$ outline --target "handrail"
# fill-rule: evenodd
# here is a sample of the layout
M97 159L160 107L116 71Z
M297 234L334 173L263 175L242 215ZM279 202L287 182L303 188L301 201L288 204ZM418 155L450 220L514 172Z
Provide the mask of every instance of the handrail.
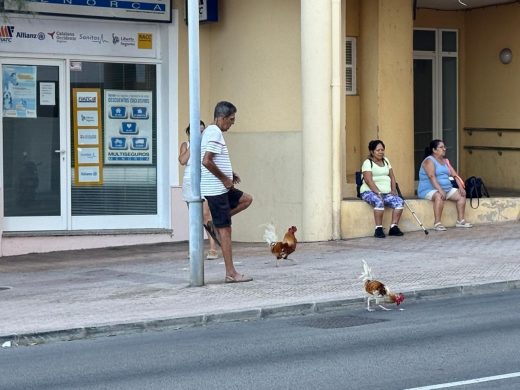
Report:
M466 145L465 144L464 149L468 150L470 154L475 150L486 150L497 151L499 155L502 155L503 150L504 151L520 151L520 147L511 147L491 146L480 146L470 145Z
M520 129L512 128L484 128L470 127L466 127L465 126L464 131L468 132L469 135L472 135L473 132L498 132L496 133L501 137L503 132L520 132Z

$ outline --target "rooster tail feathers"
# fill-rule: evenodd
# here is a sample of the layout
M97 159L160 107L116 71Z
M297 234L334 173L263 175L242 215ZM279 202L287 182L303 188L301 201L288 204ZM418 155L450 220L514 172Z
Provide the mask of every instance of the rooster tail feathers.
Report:
M358 277L364 281L364 282L368 280L372 280L373 278L371 271L371 269L368 265L366 261L364 259L362 260L363 264L363 273Z
M273 224L269 223L266 224L262 226L265 226L265 230L263 236L263 238L267 243L269 245L278 241L275 228Z

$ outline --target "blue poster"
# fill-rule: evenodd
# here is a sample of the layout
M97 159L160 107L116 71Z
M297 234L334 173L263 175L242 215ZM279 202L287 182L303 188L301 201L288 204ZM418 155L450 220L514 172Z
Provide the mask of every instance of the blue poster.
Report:
M125 90L104 90L105 107L105 117L104 121L105 127L105 151L104 149L105 164L152 164L152 91Z
M3 65L2 69L3 91L3 117L33 118L37 118L36 105L36 88L37 70L36 66L16 65Z

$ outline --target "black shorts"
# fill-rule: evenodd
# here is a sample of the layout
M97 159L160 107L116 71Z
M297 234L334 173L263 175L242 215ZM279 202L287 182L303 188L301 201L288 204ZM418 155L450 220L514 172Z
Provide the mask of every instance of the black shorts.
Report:
M239 201L243 194L243 192L237 189L233 188L226 193L220 195L212 196L205 196L210 210L214 226L218 228L228 227L231 226L231 218L230 211L238 206Z

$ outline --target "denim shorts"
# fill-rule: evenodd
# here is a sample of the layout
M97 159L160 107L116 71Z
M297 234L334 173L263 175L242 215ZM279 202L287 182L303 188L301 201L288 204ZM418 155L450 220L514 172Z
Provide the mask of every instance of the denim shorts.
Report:
M231 218L230 211L238 206L239 201L243 194L243 192L237 189L233 188L226 193L220 195L212 196L205 196L211 213L213 223L215 227L220 228L227 227L231 226Z

